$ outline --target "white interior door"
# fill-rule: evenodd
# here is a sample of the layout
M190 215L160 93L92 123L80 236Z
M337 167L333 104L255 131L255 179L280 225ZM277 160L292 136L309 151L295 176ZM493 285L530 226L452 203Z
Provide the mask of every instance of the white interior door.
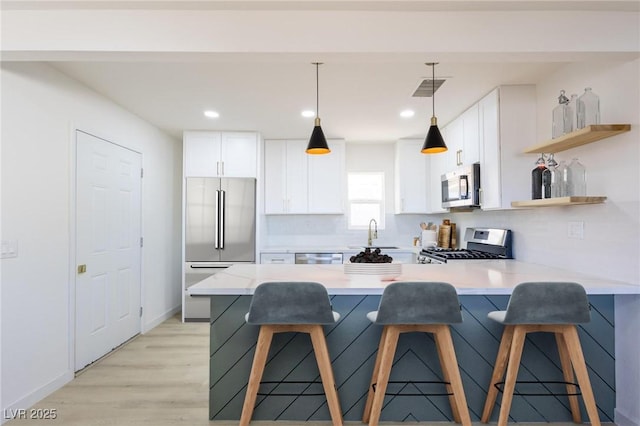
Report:
M140 332L141 312L141 154L80 131L76 131L76 259L77 263L76 280L76 304L75 371L83 368Z

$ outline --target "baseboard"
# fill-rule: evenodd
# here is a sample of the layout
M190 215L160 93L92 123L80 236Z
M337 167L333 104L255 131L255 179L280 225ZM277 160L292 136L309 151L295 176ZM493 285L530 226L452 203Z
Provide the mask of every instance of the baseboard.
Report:
M615 409L614 414L614 419L616 426L640 426L640 422L638 419L634 420L621 413L619 410Z
M45 385L23 397L17 401L2 409L2 414L0 424L3 424L10 419L12 413L18 414L22 410L30 408L40 401L65 385L74 379L74 375L73 371L68 371ZM52 409L56 407L48 407Z
M181 306L178 305L150 321L142 325L142 335L148 332L163 322L181 312Z

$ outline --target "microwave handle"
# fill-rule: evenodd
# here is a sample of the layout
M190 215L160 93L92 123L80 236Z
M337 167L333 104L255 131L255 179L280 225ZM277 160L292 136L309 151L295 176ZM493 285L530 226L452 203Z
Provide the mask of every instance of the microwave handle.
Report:
M466 175L462 175L459 179L459 183L460 199L468 199L469 197L469 191L468 176Z

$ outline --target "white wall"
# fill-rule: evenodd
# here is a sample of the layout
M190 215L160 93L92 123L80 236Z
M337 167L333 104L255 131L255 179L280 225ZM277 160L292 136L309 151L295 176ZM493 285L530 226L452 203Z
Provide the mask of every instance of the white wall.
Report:
M26 408L73 378L70 311L70 293L73 283L70 233L72 212L73 140L74 129L79 128L142 153L145 176L143 183L143 234L146 242L143 251L143 331L147 330L177 311L180 301L180 200L181 144L129 112L43 63L4 63L2 68L2 240L16 240L19 244L19 257L2 260L2 313L1 324L2 356L2 408Z

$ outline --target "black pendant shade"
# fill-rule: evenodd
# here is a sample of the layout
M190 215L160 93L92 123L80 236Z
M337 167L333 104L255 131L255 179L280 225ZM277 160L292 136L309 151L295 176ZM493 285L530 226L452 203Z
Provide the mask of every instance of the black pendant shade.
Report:
M445 143L437 125L436 118L432 116L432 123L429 129L422 148L420 153L428 154L432 154L439 153L447 151L447 147Z
M319 90L318 67L321 63L317 62L311 63L316 66L316 116L314 126L306 151L307 154L317 155L320 154L327 154L331 152L329 148L323 131L320 124L319 111Z
M320 119L316 117L314 127L305 153L312 154L325 154L330 152L325 136L322 129L320 125Z
M437 126L437 119L435 115L435 65L438 63L429 63L425 64L432 66L432 111L431 124L420 153L427 154L432 154L441 153L447 151L448 149L442 136Z

